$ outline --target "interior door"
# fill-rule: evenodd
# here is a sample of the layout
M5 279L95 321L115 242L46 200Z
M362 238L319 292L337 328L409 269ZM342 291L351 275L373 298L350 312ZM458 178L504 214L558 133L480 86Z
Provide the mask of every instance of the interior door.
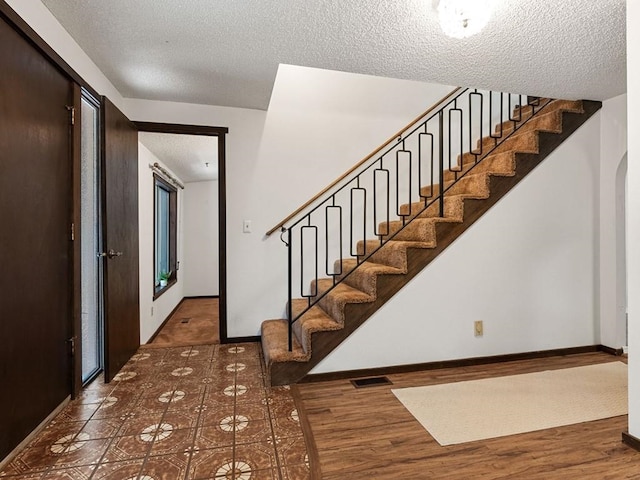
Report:
M72 219L72 172L70 116L66 106L73 103L73 84L8 24L0 18L0 263L2 271L0 280L0 460L6 456L71 394L70 347L73 292L71 227Z
M102 116L103 173L102 177L103 185L104 307L105 322L104 353L105 382L109 382L136 351L140 344L139 293L138 185L138 132L134 124L107 99L103 97L101 112Z

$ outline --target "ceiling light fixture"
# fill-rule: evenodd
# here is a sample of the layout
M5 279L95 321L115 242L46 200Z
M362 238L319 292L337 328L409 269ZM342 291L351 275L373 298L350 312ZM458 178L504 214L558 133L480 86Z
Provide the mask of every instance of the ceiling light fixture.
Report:
M441 28L446 35L457 38L465 38L473 35L481 31L483 27L487 24L491 14L492 6L491 0L440 0L437 7Z

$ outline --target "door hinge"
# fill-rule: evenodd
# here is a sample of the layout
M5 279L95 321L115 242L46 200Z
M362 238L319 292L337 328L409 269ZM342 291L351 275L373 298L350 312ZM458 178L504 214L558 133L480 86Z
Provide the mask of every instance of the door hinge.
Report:
M71 223L71 233L70 231L71 237L71 241L74 241L75 239L75 223Z
M73 356L75 355L75 342L76 338L75 336L68 339L70 355Z
M70 123L72 126L75 125L75 108L76 107L67 105L66 108L70 113Z

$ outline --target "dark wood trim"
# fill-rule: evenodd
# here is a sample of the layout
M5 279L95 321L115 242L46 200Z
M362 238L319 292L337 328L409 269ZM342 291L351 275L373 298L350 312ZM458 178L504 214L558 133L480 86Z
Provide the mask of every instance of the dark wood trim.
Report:
M84 88L97 98L99 98L99 94L48 44L3 0L0 0L0 17L10 25L65 75L80 86Z
M215 299L220 297L217 295L204 295L202 296L185 296L184 299Z
M563 112L563 133L538 132L539 153L516 153L516 171L514 176L508 177L489 176L490 197L486 199L478 199L468 198L464 200L464 219L462 223L436 223L437 247L430 249L407 248L407 258L408 272L403 275L381 275L377 277L377 298L373 302L357 304L347 303L344 309L345 323L342 330L317 332L312 335L313 347L311 359L307 362L276 362L271 365L271 380L273 385L289 384L298 382L315 366L347 338L360 326L446 249L550 154L601 108L601 102L583 101L583 113Z
M221 344L227 344L248 343L258 343L262 340L260 336L245 336L243 337L227 337L223 343L221 340Z
M320 460L318 451L311 427L298 387L295 385L291 385L290 392L297 410L300 423L308 455L311 480L322 480L322 474L320 466Z
M622 432L622 442L632 448L638 451L640 451L640 439L634 436L627 432Z
M183 303L185 300L185 298L182 298L163 321L153 334L146 343L147 345L153 342L153 341L164 327L170 319L177 311Z
M177 252L178 248L177 241L177 200L178 192L177 188L160 175L153 172L153 208L154 214L152 219L154 236L153 247L153 299L154 301L161 296L178 282L177 273L178 266L177 259ZM155 240L156 236L156 211L157 207L156 200L156 187L158 184L169 193L169 270L171 274L165 287L156 286L155 282L156 274L156 244Z
M619 356L623 356L624 352L622 348L615 349L617 348L610 347L603 345L599 345L598 347L601 352L607 353L611 355Z
M72 172L72 220L74 227L74 239L72 243L71 262L71 276L73 284L72 317L70 330L74 345L71 355L71 398L75 399L79 394L82 388L82 301L82 254L81 247L82 243L81 202L81 195L82 191L81 178L82 148L81 150L82 120L81 110L82 102L82 93L80 85L73 83L73 100L72 105L75 110L74 115L75 121L70 130L70 136Z
M228 341L227 308L227 264L226 260L227 256L226 219L226 136L221 134L218 138L218 206L219 256L218 268L219 272L219 335L221 343L233 343Z
M153 297L153 301L157 300L160 297L166 292L173 286L177 283L177 279L175 278L171 278L173 279L170 279L165 287L159 287L158 289L154 288Z
M133 122L140 131L159 133L184 134L190 135L213 136L222 136L228 133L228 127L220 127L196 125L173 124L167 123L145 122L137 122Z
M159 133L216 136L218 140L218 213L219 257L218 261L219 275L219 334L221 343L240 343L235 339L229 339L227 335L227 297L226 293L227 283L226 252L227 245L226 238L226 135L229 129L225 127L219 127L148 122L133 122L140 131ZM243 337L250 340L239 340L251 342L257 337Z
M299 383L310 383L350 379L365 377L383 376L413 372L450 368L455 368L490 364L532 359L588 353L600 351L599 344L590 346L574 347L548 350L480 357L412 364L375 368L306 375Z

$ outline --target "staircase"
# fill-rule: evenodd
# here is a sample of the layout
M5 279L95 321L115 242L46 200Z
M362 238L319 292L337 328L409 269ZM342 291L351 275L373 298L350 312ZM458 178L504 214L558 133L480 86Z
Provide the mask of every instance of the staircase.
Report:
M271 385L293 384L301 379L511 189L601 107L600 102L539 99L528 102L526 97L501 94L499 103L495 93L459 89L440 104L436 113L430 112L394 139L384 153L379 152L366 164L300 214L296 223L283 228L283 240L289 248L289 300L287 304L288 319L266 320L262 325L262 345ZM386 177L386 197L381 201L380 179ZM319 278L318 271L323 269L328 275ZM403 159L408 159L407 166L401 173ZM364 210L363 214L354 213L359 205Z

